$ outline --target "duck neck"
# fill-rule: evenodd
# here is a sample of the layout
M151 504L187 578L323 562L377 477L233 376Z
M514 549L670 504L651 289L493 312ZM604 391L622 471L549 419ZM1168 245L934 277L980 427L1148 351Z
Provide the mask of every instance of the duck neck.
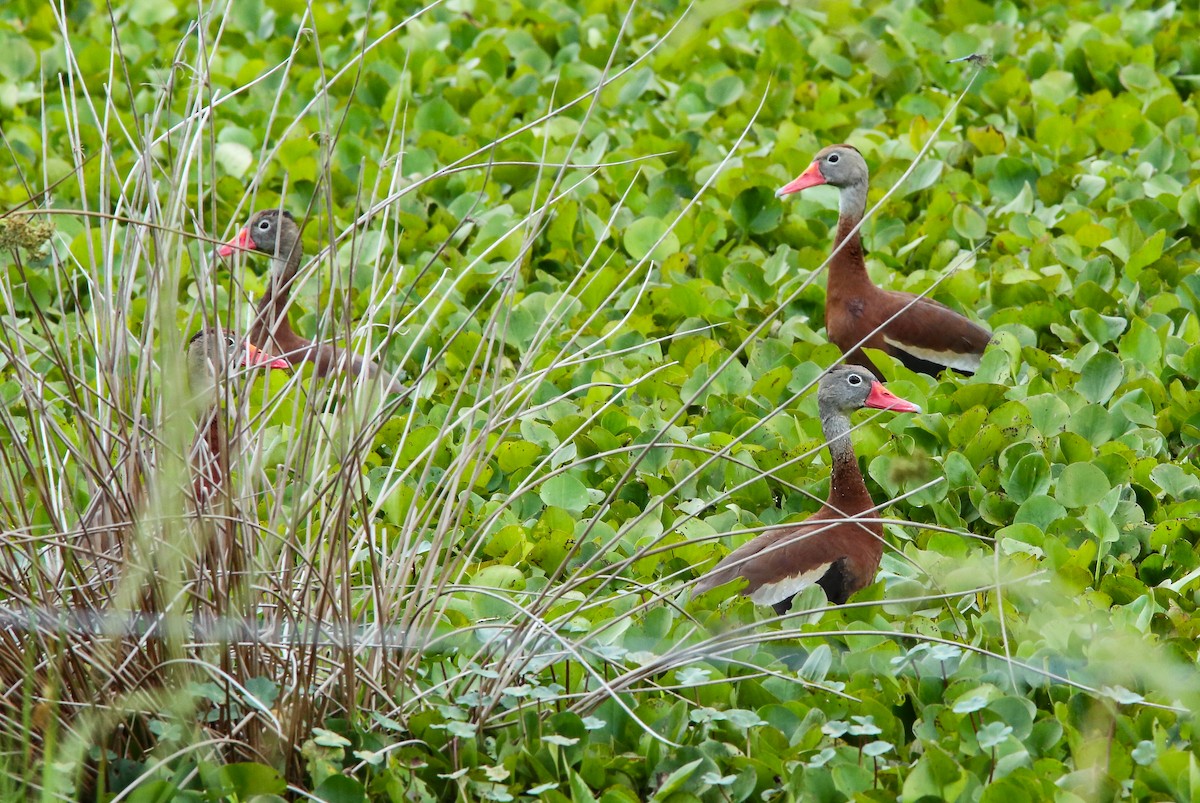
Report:
M870 499L853 448L850 435L850 419L840 411L833 411L827 414L823 410L822 427L832 459L831 483L829 494L829 503L844 513L853 513L860 512L870 506Z
M841 246L830 265L830 281L834 286L832 292L838 291L836 285L854 283L870 283L866 270L860 232L856 231L851 236L851 232L861 222L865 213L866 197L866 183L857 183L841 188L838 225L836 235L835 247Z
M266 293L259 302L254 321L250 330L250 340L255 347L283 357L293 364L303 361L311 345L311 341L296 334L289 323L288 314L291 289L302 259L302 250L298 241L293 244L287 257L277 256L272 258L270 274Z
M201 508L212 501L220 491L228 474L228 458L227 453L228 439L220 406L214 402L204 408L199 421L200 427L196 437L197 443L193 448L193 486L196 502Z

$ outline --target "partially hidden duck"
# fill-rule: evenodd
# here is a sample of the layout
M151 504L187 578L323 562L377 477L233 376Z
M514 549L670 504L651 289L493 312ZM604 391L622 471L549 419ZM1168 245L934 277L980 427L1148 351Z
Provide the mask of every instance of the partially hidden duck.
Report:
M266 292L259 302L249 336L250 341L255 347L280 355L292 365L312 362L316 376L328 376L339 372L376 377L388 393L401 394L408 388L374 362L327 342L316 343L295 333L287 317L292 285L302 260L302 247L299 227L290 212L273 209L265 209L255 213L235 237L218 248L218 254L226 258L238 251L263 253L271 257L272 265Z

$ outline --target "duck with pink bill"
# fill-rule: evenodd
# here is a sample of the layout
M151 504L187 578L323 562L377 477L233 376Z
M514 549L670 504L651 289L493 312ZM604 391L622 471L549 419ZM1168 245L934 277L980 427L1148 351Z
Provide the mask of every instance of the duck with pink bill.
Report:
M882 374L861 349L871 347L892 355L911 370L935 376L946 368L968 375L977 371L985 348L991 338L988 330L936 301L904 292L883 290L875 285L868 276L860 234L854 230L865 214L869 176L867 164L861 153L851 145L841 144L822 149L804 172L776 192L779 198L816 186L829 185L840 189L840 202L835 247L841 246L829 263L825 312L827 336L847 355L847 361L870 369L879 378Z
M696 584L697 595L738 579L747 581L740 592L758 604L771 606L780 616L790 610L794 596L813 584L820 585L831 603L844 604L852 595L874 581L883 551L883 531L880 523L854 517L878 518L868 491L850 439L850 413L864 407L897 412L920 413L920 407L891 393L864 368L844 365L829 369L818 384L818 408L823 432L833 461L829 495L822 508L804 522L768 530L730 553Z
M216 249L220 256L229 257L239 252L261 253L271 257L271 268L266 292L259 301L249 335L250 341L258 348L282 355L290 364L298 366L305 362L313 362L315 375L322 377L342 372L355 376L365 375L382 385L386 392L398 394L407 392L408 388L375 363L328 342L317 343L296 333L288 318L291 290L302 260L301 232L296 220L289 212L276 209L266 209L255 213L237 235Z

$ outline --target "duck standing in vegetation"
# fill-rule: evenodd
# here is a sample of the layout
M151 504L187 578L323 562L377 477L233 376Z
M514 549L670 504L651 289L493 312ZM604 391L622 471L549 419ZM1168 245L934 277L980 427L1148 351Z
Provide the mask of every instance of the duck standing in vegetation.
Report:
M822 428L833 461L829 496L822 509L801 524L770 529L732 552L698 582L695 593L702 593L742 577L748 581L741 593L760 605L771 605L780 616L788 611L796 594L814 583L821 586L830 602L840 604L873 581L882 555L883 533L880 523L854 520L875 507L867 489L850 440L850 412L863 407L900 412L921 412L919 407L892 394L865 369L852 366L836 366L823 376L818 386L818 405Z
M879 378L883 376L861 349L865 347L877 349L898 358L908 369L936 376L946 368L972 375L978 368L991 334L984 328L938 302L908 293L879 289L867 275L860 233L849 234L862 220L865 213L869 174L866 161L856 148L841 143L822 149L802 174L776 192L778 198L826 183L841 190L835 248L839 248L829 264L825 313L828 336L846 355L849 362L868 368Z
M269 356L235 335L216 327L201 330L189 339L185 356L189 391L198 408L196 435L189 453L192 475L192 504L196 510L202 510L217 497L229 473L229 444L223 416L218 405L220 387L230 374L242 367L261 366L271 369L291 367L287 361ZM118 481L115 468L111 483L95 496L89 509L82 515L80 527L86 549L91 556L113 555L121 540L120 533L136 518L146 499L146 479L153 471L153 453L140 451L119 465L125 466L124 476Z

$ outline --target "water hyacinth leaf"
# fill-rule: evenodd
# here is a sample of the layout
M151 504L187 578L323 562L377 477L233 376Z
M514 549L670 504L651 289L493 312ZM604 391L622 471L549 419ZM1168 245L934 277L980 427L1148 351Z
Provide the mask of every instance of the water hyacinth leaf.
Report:
M983 216L969 206L960 204L956 206L953 215L953 225L956 232L965 239L972 241L984 238L987 233L987 223Z
M1129 257L1125 265L1125 274L1135 281L1141 274L1143 269L1159 259L1162 254L1165 232L1160 230L1149 237L1141 247Z
M768 188L754 187L743 191L735 199L730 209L731 217L740 229L752 234L763 234L776 228L782 218L783 206Z
M239 179L245 176L254 160L254 156L248 147L240 143L228 141L219 143L216 148L215 158L217 163L227 175Z
M561 508L578 514L588 507L591 503L587 487L579 480L571 474L559 474L549 479L541 485L540 495L544 503L549 506Z
M1123 317L1102 315L1091 309L1084 309L1071 311L1071 319L1088 338L1100 345L1104 345L1114 340L1122 334L1129 325L1129 321Z
M239 797L250 798L257 795L282 795L286 790L287 783L277 770L258 763L240 762L222 766L218 771L224 786Z
M633 259L640 260L648 256L655 260L662 260L679 251L680 243L675 231L668 231L668 223L658 218L644 217L633 222L626 228L623 239L624 248Z
M1029 454L1020 459L1006 478L1002 482L1006 492L1015 502L1022 503L1034 496L1045 494L1050 487L1051 475L1049 462L1040 454Z
M1080 380L1077 387L1081 395L1088 400L1098 404L1108 401L1122 382L1124 375L1124 370L1119 358L1110 352L1102 351L1096 354L1085 363L1081 371Z
M338 774L335 774L325 779L312 793L314 798L325 803L364 803L367 799L365 788L357 779Z
M1110 489L1109 480L1102 470L1093 464L1080 462L1066 465L1056 481L1055 498L1067 508L1081 508L1098 503Z
M507 473L532 465L542 453L542 448L537 444L527 441L509 441L500 445L496 451L497 462L501 470Z
M703 759L696 759L677 768L671 774L665 778L651 799L655 801L664 800L673 793L679 791L692 780L697 769L703 763Z
M811 682L820 682L825 679L832 665L832 651L828 645L822 644L814 648L809 654L799 672L800 676Z
M444 99L435 97L427 100L418 106L414 120L414 125L417 132L428 131L433 131L453 136L463 132L466 128L466 124L456 110Z
M745 84L738 75L727 75L717 79L708 86L705 95L708 101L717 106L724 106L735 102L745 92Z

